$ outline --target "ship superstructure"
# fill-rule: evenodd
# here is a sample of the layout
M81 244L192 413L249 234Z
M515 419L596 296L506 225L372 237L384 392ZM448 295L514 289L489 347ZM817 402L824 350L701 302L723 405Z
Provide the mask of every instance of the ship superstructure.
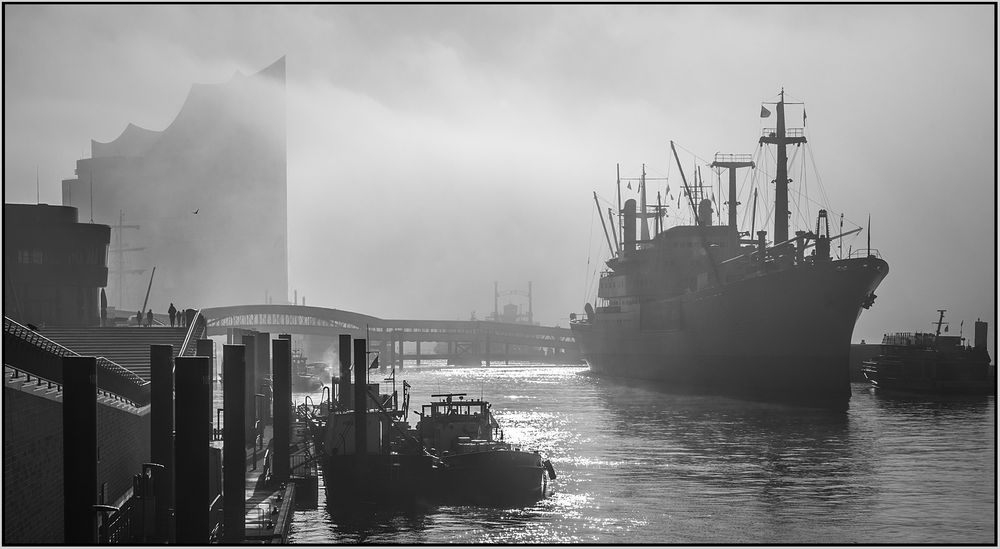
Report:
M768 244L766 231L740 233L736 223L736 169L756 167L748 155L717 155L711 166L729 171L729 224L713 225L713 201L704 197L700 183L689 185L674 151L693 223L659 230L664 206L645 206L645 181L640 181L640 208L632 198L620 208L621 243L616 236L612 256L599 282L596 305L586 304L584 315L571 318L571 329L594 373L654 380L667 384L782 401L803 402L844 409L850 396L848 357L851 336L860 311L873 305L874 291L888 272L888 265L871 248L836 260L831 253L831 242L856 231L831 236L827 210L818 210L815 226L789 236L788 215L775 215L772 243ZM759 145L776 147L774 212L789 211L787 148L807 141L802 128L786 128L784 91L775 104L777 127L764 129ZM656 219L652 237L648 237L648 218Z

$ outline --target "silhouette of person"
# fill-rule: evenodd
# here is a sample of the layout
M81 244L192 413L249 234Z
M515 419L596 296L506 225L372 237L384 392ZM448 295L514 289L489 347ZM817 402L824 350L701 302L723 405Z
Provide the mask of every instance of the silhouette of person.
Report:
M147 320L147 327L151 327L153 319L153 314L151 309L149 309L146 316Z
M168 310L168 313L171 327L174 327L175 322L175 318L177 311L173 303L171 303Z
M142 314L141 310L137 311L136 318L137 326L141 327L142 325Z

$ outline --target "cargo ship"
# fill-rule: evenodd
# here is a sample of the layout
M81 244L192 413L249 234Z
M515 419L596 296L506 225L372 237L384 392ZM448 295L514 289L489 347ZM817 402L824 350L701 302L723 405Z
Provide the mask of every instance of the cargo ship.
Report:
M832 243L862 228L831 235L827 209L818 210L814 227L789 234L789 216L776 214L770 242L766 231L754 231L756 204L750 231L741 233L737 225L736 170L757 167L751 155L717 154L710 167L729 171L728 223L713 224L713 204L696 178L689 186L674 145L670 142L683 186L683 194L694 223L662 229L665 208L658 196L657 205L647 206L645 167L639 184L640 204L629 198L619 210L619 229L613 241L603 225L612 256L600 277L596 302L585 304L583 315L571 314L571 329L593 374L646 379L664 387L845 410L850 399L849 356L852 332L861 312L874 304L875 292L890 267L871 246L869 232L867 249L833 253ZM770 117L770 105L776 112L776 127L763 129L759 142L761 151L774 146L774 212L789 211L788 147L807 143L803 128L786 128L784 89L776 103L763 103L760 116Z

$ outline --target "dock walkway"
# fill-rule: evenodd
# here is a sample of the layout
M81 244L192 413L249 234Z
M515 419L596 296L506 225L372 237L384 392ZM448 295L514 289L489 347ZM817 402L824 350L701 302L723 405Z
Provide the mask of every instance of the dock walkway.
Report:
M263 439L268 441L264 447L248 446L246 451L245 504L245 532L244 543L273 544L286 544L296 502L296 482L289 482L276 485L271 482L266 456L269 452L273 453L273 426L265 426ZM304 430L295 428L292 434L292 442L301 449L311 445ZM315 466L304 470L306 476L315 473ZM311 499L308 494L303 494L307 503ZM212 444L221 447L222 441L217 441Z

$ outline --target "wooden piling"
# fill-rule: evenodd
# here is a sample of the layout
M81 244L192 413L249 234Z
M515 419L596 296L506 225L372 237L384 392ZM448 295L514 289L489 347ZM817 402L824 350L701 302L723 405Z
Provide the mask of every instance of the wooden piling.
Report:
M223 516L224 542L229 543L243 543L245 536L246 445L246 432L244 428L247 406L245 390L247 373L245 358L246 347L242 345L227 345L223 346L223 405L224 409L223 442L223 469L224 511Z
M175 475L173 455L174 432L174 365L172 345L150 345L151 404L150 409L150 462L164 466L155 472L154 487L156 502L156 523L155 538L162 543L170 540L170 511L174 506L174 479Z
M271 342L273 354L273 379L274 411L273 434L274 446L273 477L278 483L289 480L290 458L289 448L290 440L292 398L291 394L291 340L279 337Z
M97 381L96 358L75 356L62 358L63 378L63 446L64 488L64 521L65 543L69 545L89 545L97 543L97 521L94 506L97 502Z
M176 476L175 481L176 500L175 523L177 544L206 545L210 540L209 490L210 466L209 450L211 439L211 386L209 378L209 357L177 357L175 370L176 396L175 416L176 420L175 449Z

